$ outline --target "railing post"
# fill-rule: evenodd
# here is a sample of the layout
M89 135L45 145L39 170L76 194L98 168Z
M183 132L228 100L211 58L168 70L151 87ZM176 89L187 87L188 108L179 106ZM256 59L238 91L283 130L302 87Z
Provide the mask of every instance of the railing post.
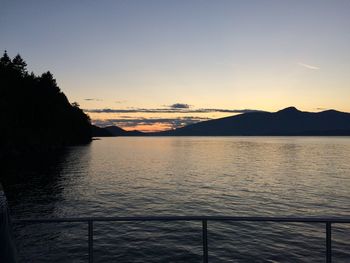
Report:
M13 237L11 218L9 212L7 201L4 191L1 184L0 185L0 262L4 262L13 263L18 262L17 254L17 250L14 241L14 235Z
M207 221L208 220L204 219L202 221L202 233L203 249L203 261L204 263L208 263L208 248L207 231Z
M332 254L331 237L331 222L326 222L326 261L327 263L331 263L332 261Z
M89 263L93 263L93 220L88 220L88 249Z

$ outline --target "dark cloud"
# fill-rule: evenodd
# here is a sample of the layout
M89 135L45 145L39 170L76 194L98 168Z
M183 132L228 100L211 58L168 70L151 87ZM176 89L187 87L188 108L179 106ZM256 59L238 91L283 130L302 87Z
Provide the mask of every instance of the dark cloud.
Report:
M87 98L83 100L87 101L102 101L102 99L92 98Z
M134 127L138 125L147 125L162 124L167 126L170 128L176 128L184 126L202 121L209 120L211 119L209 118L205 118L190 116L185 116L187 117L165 118L133 118L135 119L126 118L110 119L102 120L96 119L98 120L93 120L93 124L102 127L113 125L119 126L122 127Z
M171 108L165 109L167 108L149 109L140 108L124 109L111 109L108 108L104 109L84 109L85 112L92 113L210 113L214 112L231 113L240 113L257 112L261 110L247 109L229 109L207 108L198 109L178 108Z
M177 109L189 109L191 106L189 104L181 103L176 103L168 106L170 107L168 108Z

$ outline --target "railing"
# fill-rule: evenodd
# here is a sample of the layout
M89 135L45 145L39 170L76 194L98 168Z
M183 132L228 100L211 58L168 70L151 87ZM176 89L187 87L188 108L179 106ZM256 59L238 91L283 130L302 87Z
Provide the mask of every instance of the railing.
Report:
M203 257L203 262L208 263L208 236L207 229L208 221L254 222L274 222L297 223L324 223L326 230L326 263L332 263L332 239L331 235L332 231L332 224L336 223L339 224L350 223L350 218L332 218L304 217L245 217L223 216L136 216L134 217L93 217L71 218L38 219L21 219L13 220L14 223L53 223L76 222L86 222L88 225L88 250L89 262L93 263L93 223L99 221L99 222L116 221L122 222L139 221L197 221L202 222L202 235Z

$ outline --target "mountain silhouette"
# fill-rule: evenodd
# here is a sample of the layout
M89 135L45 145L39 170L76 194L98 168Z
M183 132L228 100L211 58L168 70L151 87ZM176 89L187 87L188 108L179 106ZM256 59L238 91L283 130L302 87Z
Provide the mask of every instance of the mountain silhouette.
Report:
M115 136L140 136L144 135L144 133L136 130L128 131L125 130L119 127L115 126L108 126L104 128L109 131L109 132Z
M350 135L350 113L341 112L334 110L329 110L321 112L304 112L299 110L294 107L289 107L276 112L251 112L233 116L201 122L173 130L148 134L155 136L299 136L308 135L323 136Z
M117 126L107 126L103 128L106 130L114 136L123 136L127 134L127 131Z
M110 137L115 136L112 133L107 130L108 129L103 128L93 125L92 126L92 136L95 137Z
M142 136L146 134L137 130L127 131L117 126L98 127L93 125L93 128L92 133L93 137L100 137L119 136Z

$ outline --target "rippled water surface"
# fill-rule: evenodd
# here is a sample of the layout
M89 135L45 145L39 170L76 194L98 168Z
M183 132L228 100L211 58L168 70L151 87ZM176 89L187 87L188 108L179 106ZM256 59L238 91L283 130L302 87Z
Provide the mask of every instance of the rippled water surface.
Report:
M15 218L40 217L166 215L220 215L245 216L350 216L350 138L312 137L127 137L121 138L105 138L94 141L88 146L72 147L59 155L43 159L39 158L20 164L10 165L6 168L7 178L4 183L12 214ZM325 250L325 228L323 224L259 223L229 223L208 222L209 262L324 262ZM94 224L94 250L96 262L200 262L202 253L201 246L201 222L141 223L99 222ZM14 230L22 262L87 262L87 225L82 223L55 224L16 225ZM333 225L333 244L334 262L350 262L350 226Z

